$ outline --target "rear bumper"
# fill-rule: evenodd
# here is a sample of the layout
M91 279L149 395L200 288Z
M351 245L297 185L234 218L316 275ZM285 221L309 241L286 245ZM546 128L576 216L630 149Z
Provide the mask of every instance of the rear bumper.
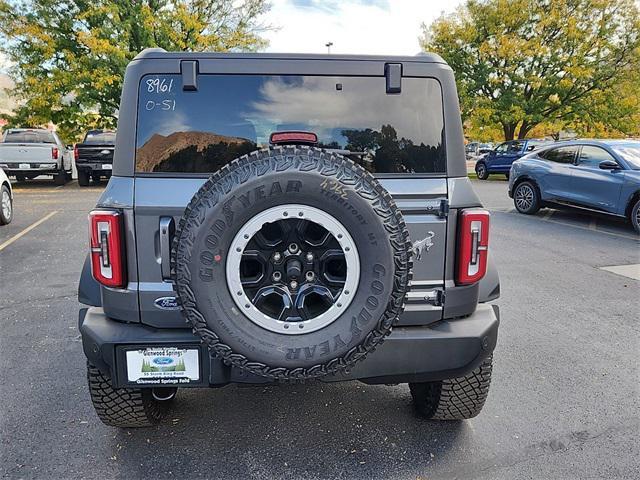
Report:
M108 162L103 163L97 162L85 162L80 160L76 162L76 166L77 170L80 170L94 172L99 172L103 175L111 175L112 169L112 163ZM105 164L110 166L108 168L104 168Z
M2 168L8 176L23 175L27 176L50 175L59 174L59 169L57 165L46 167L40 167L20 168L16 165L9 165L5 167L0 163L0 168Z
M438 322L429 326L409 327L396 327L382 345L347 373L322 377L325 382L359 380L368 383L399 383L433 381L462 376L474 369L492 352L496 345L499 320L498 306L480 304L473 314L465 318ZM230 383L267 383L267 379L242 372L234 367L225 366L219 359L210 356L207 350L189 329L157 329L137 323L125 323L109 319L99 307L80 309L79 325L85 354L91 363L113 379L114 386L119 387L127 383L123 351L124 346L181 346L200 348L201 382L187 386L206 387L220 386Z

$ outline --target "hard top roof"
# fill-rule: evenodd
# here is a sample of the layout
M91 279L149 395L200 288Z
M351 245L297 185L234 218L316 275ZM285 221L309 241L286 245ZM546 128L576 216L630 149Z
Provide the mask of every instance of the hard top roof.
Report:
M425 53L421 52L414 56L369 55L310 54L304 53L242 53L238 52L224 53L202 52L168 52L160 48L148 48L139 53L133 60L160 59L183 59L187 60L208 59L247 59L264 60L269 59L296 60L373 61L383 61L393 63L411 62L424 63L434 63L447 64L439 55L432 53Z

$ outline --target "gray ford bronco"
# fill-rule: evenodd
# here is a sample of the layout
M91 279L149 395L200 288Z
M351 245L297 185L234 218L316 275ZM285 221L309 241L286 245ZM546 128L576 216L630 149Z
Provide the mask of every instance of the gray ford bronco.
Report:
M233 383L259 384L285 382L358 380L370 384L408 383L418 414L427 418L450 420L471 418L480 412L488 393L499 320L498 308L487 303L499 296L499 280L488 251L489 219L467 177L461 120L453 72L437 55L398 57L306 55L171 53L152 48L141 53L127 67L120 108L112 176L90 217L90 249L79 284L79 326L87 360L89 391L98 417L108 425L123 427L149 426L159 421L180 388L218 387Z

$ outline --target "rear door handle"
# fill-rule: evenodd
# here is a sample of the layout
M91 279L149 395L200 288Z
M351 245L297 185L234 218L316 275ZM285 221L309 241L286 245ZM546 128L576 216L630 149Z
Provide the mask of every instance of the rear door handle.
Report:
M171 279L170 261L171 244L175 230L175 223L173 217L162 216L159 224L160 232L160 249L161 265L162 279Z

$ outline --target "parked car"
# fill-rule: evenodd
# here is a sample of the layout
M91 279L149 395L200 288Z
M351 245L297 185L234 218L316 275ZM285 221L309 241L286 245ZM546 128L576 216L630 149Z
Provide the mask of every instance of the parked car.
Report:
M492 143L480 143L478 147L478 154L480 155L488 153L494 149L494 144Z
M470 142L465 147L465 151L467 159L470 160L474 159L491 151L494 147L492 143L488 143Z
M258 384L310 380L333 381L360 380L371 384L408 383L416 407L425 418L460 420L478 415L488 394L499 320L498 307L485 303L499 296L499 278L488 257L489 215L471 188L463 155L462 127L453 72L437 55L398 57L175 53L155 49L142 52L126 68L112 178L89 218L90 245L79 287L79 325L88 366L89 393L98 416L105 424L122 427L145 426L158 422L178 388L216 387L231 383ZM391 140L379 144L381 131Z
M10 223L13 217L13 193L11 184L4 170L0 168L0 225L5 225Z
M7 175L14 176L17 181L22 181L42 175L53 175L56 184L62 185L70 180L72 167L70 157L66 155L67 149L56 133L45 129L18 128L20 129L9 129L4 132L0 146L0 168L4 169Z
M478 151L479 143L477 142L470 142L465 145L465 149L466 159L470 159L478 155Z
M475 169L478 179L482 180L486 180L490 174L498 173L503 174L508 178L511 166L513 162L530 152L548 143L545 141L529 139L523 140L515 140L504 142L494 149L490 151L476 162Z
M115 145L116 132L107 130L91 130L86 133L83 142L75 145L74 150L74 156L78 177L78 184L81 186L88 186L91 179L95 183L99 182L101 178L111 178L113 157Z
M543 207L569 206L626 218L631 222L636 231L640 232L640 141L622 140L576 140L557 145L543 148L514 162L512 166L509 184L509 196L513 198L515 207L520 213L533 214Z

